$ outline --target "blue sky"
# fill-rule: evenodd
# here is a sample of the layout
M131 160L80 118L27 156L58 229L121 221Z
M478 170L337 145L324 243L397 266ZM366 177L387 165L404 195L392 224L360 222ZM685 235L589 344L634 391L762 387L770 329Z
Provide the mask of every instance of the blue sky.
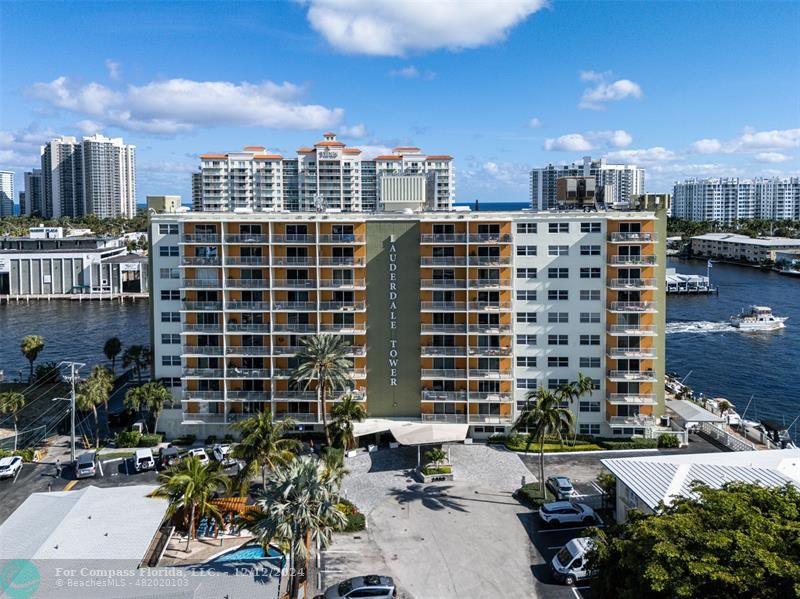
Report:
M3 2L0 10L0 167L21 171L38 163L39 144L52 136L103 133L137 145L137 194L178 193L189 199L190 177L200 153L232 151L247 145L262 145L287 155L320 139L322 131L333 130L347 143L375 153L397 145L416 145L429 153L455 156L457 201L527 201L529 167L574 160L588 154L645 166L648 191L668 191L673 181L688 176L798 176L800 168L800 2L594 2L525 0L377 3L371 0L307 0L298 2Z

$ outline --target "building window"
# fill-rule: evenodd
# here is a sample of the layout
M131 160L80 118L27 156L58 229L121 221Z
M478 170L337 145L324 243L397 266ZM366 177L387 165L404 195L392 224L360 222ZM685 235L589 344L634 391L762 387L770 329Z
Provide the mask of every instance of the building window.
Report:
M567 256L569 253L569 245L548 245L548 256Z
M598 390L600 389L601 381L600 379L591 379L592 385L592 390Z
M548 367L554 368L557 367L569 367L569 357L549 356L548 359Z
M601 268L594 268L581 267L580 270L580 278L586 279L589 278L597 279L601 278Z
M160 268L160 279L180 279L180 268Z
M162 257L174 257L179 256L179 250L178 246L159 246L159 255Z
M536 290L517 290L516 295L516 299L519 301L525 301L529 302L532 301L536 301L537 297L537 293Z
M566 312L548 312L548 324L554 324L567 323L569 322L568 313Z
M178 224L159 224L159 233L162 235L178 235Z
M537 323L537 312L518 312L516 316L517 323Z
M523 245L521 246L517 246L516 254L519 256L537 256L537 246L527 245Z
M548 301L567 301L569 297L569 293L568 290L559 290L548 290Z
M537 365L537 357L533 356L517 356L516 363L517 367L526 368L535 368Z
M580 357L579 362L579 368L601 368L601 359L598 357Z
M568 345L568 335L552 334L548 336L548 345L552 346L561 345Z
M518 223L516 230L518 234L537 234L537 223Z
M600 413L600 401L581 401L579 404L579 412L589 412Z
M580 290L580 300L585 301L600 301L600 290Z
M176 289L169 290L160 290L160 299L163 301L176 301L180 299L180 290Z
M537 268L517 268L517 279L537 279Z
M595 435L595 436L600 434L600 424L579 424L579 431L581 435Z
M568 385L569 381L568 379L554 378L549 378L548 381L548 389L553 391L558 390L562 387Z
M597 233L601 232L601 223L597 222L581 222L581 233Z
M585 256L599 256L601 253L601 246L597 245L580 245L580 255Z
M580 335L579 340L579 344L584 346L591 345L600 345L600 335Z
M537 388L537 379L521 378L517 378L516 383L516 389L525 389L529 390Z
M569 233L569 223L549 223L548 229L550 233Z
M180 377L163 377L160 381L164 387L175 387L180 388L182 385Z
M180 322L180 312L161 312L161 322L163 323L176 322Z
M180 356L166 355L162 357L161 362L162 366L181 366L181 360Z
M161 344L181 344L180 334L174 334L169 333L161 335Z
M567 268L552 267L548 269L548 278L553 279L564 279L569 277L569 269Z
M520 334L516 336L516 341L517 345L521 345L534 346L537 344L537 340L536 335L528 335Z
M600 323L600 313L594 312L580 312L580 323Z

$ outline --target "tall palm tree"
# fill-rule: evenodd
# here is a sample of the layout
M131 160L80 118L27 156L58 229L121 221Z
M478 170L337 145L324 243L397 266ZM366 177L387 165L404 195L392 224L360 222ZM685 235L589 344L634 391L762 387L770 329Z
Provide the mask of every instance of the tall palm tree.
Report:
M122 358L122 364L123 368L133 368L137 378L138 383L142 385L142 370L150 365L151 353L148 347L141 345L130 345L125 351Z
M97 381L91 382L87 379L78 389L75 396L75 400L77 409L82 412L92 412L95 424L95 441L96 447L99 447L99 420L97 410L97 406L103 402L103 387Z
M529 391L526 396L526 404L524 409L519 415L512 428L514 432L526 431L526 453L534 442L539 442L539 456L540 490L544 493L544 443L547 438L557 437L563 445L564 432L570 432L574 424L574 414L568 409L560 407L561 399L559 395L541 387L539 389Z
M167 515L172 517L180 510L184 511L184 521L187 526L187 552L191 541L195 535L195 521L198 517L209 516L221 524L221 513L210 501L219 490L228 492L230 479L222 472L219 462L201 464L198 457L188 457L159 475L160 486L153 493L154 497L167 498L170 502ZM185 520L188 515L188 524Z
M578 403L581 397L586 394L591 395L594 388L594 383L591 378L579 372L577 380L560 386L558 390L559 398L563 401L568 401L571 407ZM577 428L573 429L573 445L577 437ZM573 409L573 414L576 412Z
M18 439L18 416L26 402L25 395L19 392L9 391L0 394L0 413L12 415L14 424L14 452L18 447L17 443Z
M293 427L295 422L290 419L274 421L270 411L261 411L246 419L235 422L231 427L241 432L241 442L233 448L233 457L245 461L245 467L239 474L237 483L242 495L246 495L249 488L249 481L260 471L262 482L262 487L266 490L267 480L267 473L291 462L296 451L302 446L298 440L285 436Z
M115 372L115 365L116 359L122 350L122 342L118 337L114 336L107 340L104 345L103 351L106 356L112 363L112 372Z
M126 394L124 402L125 406L140 412L140 416L143 416L145 407L149 412L153 419L153 430L158 430L158 420L163 409L164 405L172 402L172 395L160 382L149 382L129 390Z
M123 401L124 406L127 408L138 412L140 421L144 418L144 410L146 403L146 393L143 389L143 384L142 386L134 387L127 391Z
M354 422L362 422L366 416L366 412L362 404L354 399L352 394L347 394L340 402L336 402L333 407L331 413L333 420L330 425L332 439L334 444L342 448L346 451L355 447L356 443L354 435Z
M334 483L325 477L325 466L321 461L309 456L302 456L294 460L287 466L279 468L270 474L264 491L257 494L255 509L240 517L239 522L266 548L273 540L288 545L289 596L293 599L298 598L301 576L310 550L306 543L309 538L317 542L321 549L327 548L332 540L332 533L343 528L346 523L346 516L337 508L338 488Z
M44 339L38 335L28 335L23 338L20 346L21 352L29 362L30 367L29 382L33 380L33 375L34 363L38 356L45 347Z
M346 355L350 344L340 335L313 335L312 336L301 339L302 349L297 353L298 364L291 378L291 384L295 386L302 386L306 391L314 384L317 395L317 403L328 445L331 443L327 420L326 403L328 395L338 390L346 390L352 388L351 370L353 366L352 362Z
M113 372L107 368L102 366L95 366L87 380L92 379L96 379L100 385L102 385L106 390L103 401L106 420L108 420L108 403L112 390L113 390L115 378Z

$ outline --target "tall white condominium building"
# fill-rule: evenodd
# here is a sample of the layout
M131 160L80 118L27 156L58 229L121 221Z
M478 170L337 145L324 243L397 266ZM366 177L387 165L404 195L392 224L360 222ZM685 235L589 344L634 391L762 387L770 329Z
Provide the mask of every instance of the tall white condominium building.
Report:
M20 214L31 216L31 215L44 216L43 181L42 169L34 169L24 173L24 192L20 191Z
M255 211L308 211L331 209L347 212L370 212L379 209L384 202L394 203L402 192L403 199L436 211L452 209L455 196L454 176L451 155L427 155L416 147L396 147L391 154L378 156L373 159L362 159L362 151L337 140L335 133L325 133L322 140L309 147L297 149L297 157L289 158L268 152L262 146L247 146L240 152L201 155L200 175L193 175L193 206L196 211L234 211L238 209L249 209ZM393 181L393 177L403 177L403 181Z
M688 179L681 183L675 182L673 197L673 216L696 221L708 221L729 222L736 220L757 218L778 220L787 219L800 219L800 178L794 177L789 179L771 178L740 179L736 178Z
M42 148L43 196L45 217L56 218L63 216L81 216L85 214L94 214L101 218L130 217L135 216L135 146L124 144L122 138L106 138L98 134L81 140L66 136L52 140Z
M598 188L603 187L604 203L621 205L629 202L631 196L643 195L645 174L644 169L631 165L609 164L604 159L593 160L587 155L582 162L574 162L569 165L556 165L550 164L546 167L533 169L530 174L531 203L534 210L544 210L557 208L557 180L562 177L584 177L595 176Z
M14 172L2 170L0 173L0 217L13 216L14 181Z

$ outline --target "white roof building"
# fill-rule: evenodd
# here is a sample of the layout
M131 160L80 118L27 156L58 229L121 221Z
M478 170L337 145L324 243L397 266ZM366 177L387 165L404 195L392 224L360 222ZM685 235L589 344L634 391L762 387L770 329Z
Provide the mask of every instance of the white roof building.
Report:
M716 489L729 482L757 483L766 486L780 486L790 483L800 488L800 449L690 454L667 454L655 456L603 459L602 463L617 479L617 499L616 514L618 522L626 522L628 509L636 509L644 513L654 513L661 502L669 505L675 496L694 497L691 487L695 480Z

